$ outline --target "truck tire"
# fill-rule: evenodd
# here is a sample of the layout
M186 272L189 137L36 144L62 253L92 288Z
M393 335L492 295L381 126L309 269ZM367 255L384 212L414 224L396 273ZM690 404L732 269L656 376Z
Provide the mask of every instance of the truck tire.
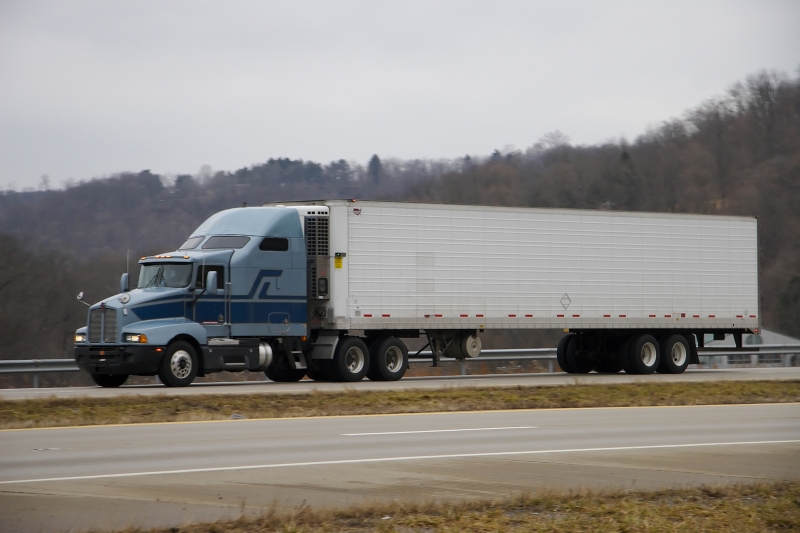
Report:
M577 349L578 343L578 338L576 335L569 343L566 348L565 354L568 364L571 368L571 373L584 374L591 372L593 364L591 360L582 356L578 355Z
M557 346L557 351L556 355L558 364L562 371L568 373L573 373L572 367L569 362L566 355L567 349L575 335L574 333L569 333L561 338Z
M690 357L690 348L686 339L683 335L673 333L660 341L661 355L659 365L657 371L660 373L679 374L684 372L689 365Z
M184 341L178 341L171 344L167 349L160 366L158 373L158 377L165 386L170 387L178 387L187 386L193 382L198 370L198 361L195 349L192 345Z
M617 358L622 368L622 370L631 375L633 372L630 367L628 354L633 337L627 337L622 339L621 338L617 352Z
M348 336L341 339L336 348L331 367L331 372L336 381L345 382L356 382L362 380L367 373L370 362L369 351L363 340L357 337Z
M127 380L129 376L126 374L91 374L91 378L98 386L106 388L116 388L124 384Z
M610 354L610 355L598 357L593 364L593 368L597 373L612 374L618 373L623 369L616 354Z
M395 381L402 378L408 366L408 350L404 343L400 340L394 337L383 337L372 342L369 349L370 357L370 363L366 376L373 381Z
M274 382L296 382L301 380L306 374L306 369L296 369L292 368L287 365L279 365L274 363L264 371L267 378Z
M323 382L333 381L327 366L328 361L324 360L317 360L312 362L310 361L305 374L311 380Z
M658 341L651 334L642 334L631 339L628 345L628 366L630 369L630 373L644 375L653 373L658 367L660 358Z

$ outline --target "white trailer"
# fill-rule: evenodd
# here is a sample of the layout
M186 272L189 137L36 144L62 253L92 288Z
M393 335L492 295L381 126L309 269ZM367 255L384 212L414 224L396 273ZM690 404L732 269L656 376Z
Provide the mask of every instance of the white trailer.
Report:
M310 292L322 278L327 294L309 299L309 324L312 341L311 362L336 359L343 338L363 351L369 344L372 364L387 367L380 345L393 350L394 371L383 372L385 379L396 379L407 366L407 351L397 337L427 335L437 365L438 356L471 357L480 353L479 333L487 329L518 329L563 328L567 333L559 345L559 364L567 372L682 372L690 362L697 362L696 346L703 343L704 333L720 338L732 333L740 346L742 333L758 331L760 320L758 292L757 225L756 218L675 214L331 200L288 205L304 218L308 243L318 239L323 255L310 252ZM309 236L309 225L322 231Z

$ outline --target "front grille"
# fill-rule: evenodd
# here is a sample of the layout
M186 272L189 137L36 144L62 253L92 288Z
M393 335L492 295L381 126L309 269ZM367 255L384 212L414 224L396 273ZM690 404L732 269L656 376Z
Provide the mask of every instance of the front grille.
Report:
M115 309L93 309L90 311L89 324L89 343L112 343L116 342L117 330L117 315Z
M101 342L102 332L102 319L103 311L100 309L93 309L90 311L89 328L89 342L93 343L97 343Z
M106 309L105 312L104 333L103 338L104 342L109 343L113 343L116 341L117 331L117 315L115 309Z

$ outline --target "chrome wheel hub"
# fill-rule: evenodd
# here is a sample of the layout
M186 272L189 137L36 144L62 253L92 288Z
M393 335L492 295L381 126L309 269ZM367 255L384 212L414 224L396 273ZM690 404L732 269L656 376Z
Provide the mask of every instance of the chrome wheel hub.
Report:
M170 361L170 368L173 375L180 379L185 379L190 373L192 369L192 361L189 353L184 350L179 350L172 354Z
M402 353L400 349L396 346L392 346L386 351L385 358L385 363L386 367L390 372L394 373L398 371L402 367L403 359Z
M642 347L640 355L641 359L645 366L649 368L653 366L657 359L657 352L655 347L652 343L646 342Z
M345 365L348 371L353 374L357 374L363 369L365 362L365 357L363 351L357 347L352 347L345 353Z

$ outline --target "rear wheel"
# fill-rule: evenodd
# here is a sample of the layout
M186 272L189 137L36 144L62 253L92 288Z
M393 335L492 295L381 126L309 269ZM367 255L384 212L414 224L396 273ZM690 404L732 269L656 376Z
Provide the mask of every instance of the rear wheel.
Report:
M578 345L579 339L576 335L568 344L565 354L572 373L586 374L592 371L592 363L590 359L578 354Z
M316 360L313 363L309 362L309 366L306 370L306 376L315 381L332 381L326 365L330 361Z
M108 388L115 388L124 384L127 380L129 376L126 374L91 374L91 378L98 386Z
M395 381L402 378L408 366L408 353L407 348L401 340L393 337L385 337L375 340L370 346L370 364L366 375L370 380L377 381Z
M198 367L198 362L196 352L193 346L187 342L183 341L178 341L169 346L162 360L158 374L159 378L165 386L172 387L176 387L187 386L192 383L197 373Z
M566 355L568 346L575 337L575 333L570 333L563 336L558 343L556 356L558 364L562 371L569 373L575 373Z
M369 368L369 351L363 340L357 337L343 337L338 344L334 356L331 367L332 374L336 381L349 382L356 382L361 380L366 375Z
M302 379L306 374L306 369L296 369L292 368L287 365L278 365L274 363L264 371L267 378L274 382L296 382Z
M593 364L593 369L598 373L608 373L612 374L619 373L623 369L616 354L612 354L607 356L603 356L596 359Z
M658 368L660 356L659 351L659 345L656 339L650 334L643 334L631 339L627 355L628 357L628 366L632 374L651 374Z
M633 373L629 363L629 358L628 353L630 349L630 345L633 338L631 337L622 339L620 343L617 353L617 358L622 368L626 373L631 374Z
M690 349L686 339L683 335L678 334L674 334L662 339L661 346L661 355L659 364L657 369L659 373L679 374L684 372L688 366L690 358Z

